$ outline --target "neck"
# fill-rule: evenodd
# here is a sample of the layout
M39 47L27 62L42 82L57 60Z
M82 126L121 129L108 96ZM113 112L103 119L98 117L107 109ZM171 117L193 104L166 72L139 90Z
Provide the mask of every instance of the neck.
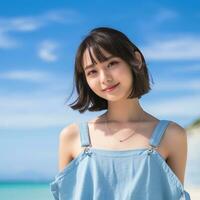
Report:
M124 101L108 102L108 111L105 113L107 121L112 122L119 122L123 123L130 122L138 122L142 121L149 120L150 117L149 116L142 108L139 103L138 97L133 99L128 99Z

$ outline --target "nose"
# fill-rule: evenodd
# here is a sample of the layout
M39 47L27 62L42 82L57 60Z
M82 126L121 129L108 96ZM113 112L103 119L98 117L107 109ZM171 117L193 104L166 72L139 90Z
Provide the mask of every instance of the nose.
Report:
M112 80L112 76L109 71L105 70L101 70L100 75L100 79L101 83L108 83L112 82L113 78Z

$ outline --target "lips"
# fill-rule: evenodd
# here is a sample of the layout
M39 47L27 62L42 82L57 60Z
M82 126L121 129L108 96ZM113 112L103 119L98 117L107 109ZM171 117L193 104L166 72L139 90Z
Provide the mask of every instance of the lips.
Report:
M112 86L106 87L108 88L103 89L103 91L110 90L114 88L118 85L120 84L118 83Z

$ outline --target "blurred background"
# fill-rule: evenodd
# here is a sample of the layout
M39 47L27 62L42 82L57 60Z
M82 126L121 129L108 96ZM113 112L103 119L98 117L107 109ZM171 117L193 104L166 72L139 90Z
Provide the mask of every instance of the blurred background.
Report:
M58 136L61 130L70 123L82 120L87 120L95 117L105 112L88 113L80 114L68 107L65 101L72 91L75 54L79 44L84 37L92 28L100 26L109 26L123 32L137 45L144 55L151 75L154 81L151 92L141 98L140 103L145 110L160 119L168 119L176 122L186 129L188 134L188 155L185 180L185 189L190 193L193 200L200 199L200 147L200 86L200 28L199 24L200 18L200 1L153 1L107 1L103 0L67 1L57 1L9 0L1 1L0 12L0 153L0 200L49 200L53 199L50 191L49 184L58 172ZM68 104L76 98L75 92Z

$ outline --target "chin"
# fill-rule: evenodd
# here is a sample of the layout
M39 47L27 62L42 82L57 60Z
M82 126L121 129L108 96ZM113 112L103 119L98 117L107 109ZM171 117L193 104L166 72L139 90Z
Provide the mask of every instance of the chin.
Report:
M117 95L113 96L115 95L104 98L108 101L117 102L115 101L120 101L127 98L126 97L125 95Z

